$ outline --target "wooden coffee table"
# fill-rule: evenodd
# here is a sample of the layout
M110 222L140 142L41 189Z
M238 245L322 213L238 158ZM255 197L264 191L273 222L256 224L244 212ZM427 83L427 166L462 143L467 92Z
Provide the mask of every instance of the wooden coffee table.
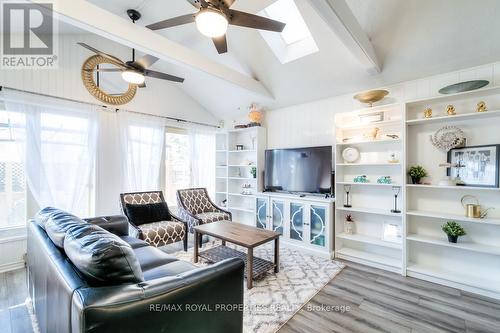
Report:
M276 232L245 225L235 222L223 221L219 221L194 227L194 237L195 241L194 252L194 263L198 262L198 256L212 262L218 262L228 258L239 257L245 261L247 284L248 289L253 288L253 279L260 277L273 267L275 273L279 273L279 240L280 234ZM264 259L252 256L254 248L258 246L274 240L274 263ZM200 252L199 251L199 234L208 235L222 240L222 245ZM246 253L224 246L228 242L238 245L247 249Z

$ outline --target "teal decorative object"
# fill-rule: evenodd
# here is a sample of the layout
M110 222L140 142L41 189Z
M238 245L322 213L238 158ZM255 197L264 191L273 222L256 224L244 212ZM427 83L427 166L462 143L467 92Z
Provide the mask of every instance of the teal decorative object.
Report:
M368 180L366 175L361 175L356 177L355 177L353 181L356 183L367 183L370 181Z
M377 183L382 184L392 184L392 181L391 176L381 176L381 177L377 179Z

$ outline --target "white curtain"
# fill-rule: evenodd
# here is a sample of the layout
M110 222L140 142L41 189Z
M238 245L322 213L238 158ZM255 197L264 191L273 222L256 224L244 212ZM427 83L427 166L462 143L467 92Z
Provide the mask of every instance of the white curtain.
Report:
M164 142L165 128L165 120L159 117L141 115L123 111L118 114L120 133L120 144L122 149L123 163L124 168L123 173L123 192L159 190L161 188L160 183L160 174Z
M97 127L97 115L93 106L82 103L78 103L5 89L3 95L6 110L11 116L11 127L24 162L27 181L30 191L40 208L47 206L54 206L79 215L87 216L93 214L93 173L95 164Z
M214 199L215 195L215 154L216 149L215 142L215 131L213 130L202 128L193 128L190 130L191 144L191 185L194 187L206 187L211 198Z

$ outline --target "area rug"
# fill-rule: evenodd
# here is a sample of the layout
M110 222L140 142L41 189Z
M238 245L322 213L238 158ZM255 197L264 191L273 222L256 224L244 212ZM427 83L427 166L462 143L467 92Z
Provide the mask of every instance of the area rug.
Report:
M244 286L244 333L268 333L275 332L284 324L344 268L344 264L340 262L306 254L285 246L280 245L280 271L276 274L271 271L263 278L254 282L253 288L249 290ZM267 244L254 249L254 255L269 260L273 260L274 251L271 244ZM192 262L193 256L193 250L191 249L187 252L182 251L172 254L182 260ZM216 241L204 245L202 250L218 245ZM238 250L245 251L239 247L234 246ZM203 262L195 265L207 265Z

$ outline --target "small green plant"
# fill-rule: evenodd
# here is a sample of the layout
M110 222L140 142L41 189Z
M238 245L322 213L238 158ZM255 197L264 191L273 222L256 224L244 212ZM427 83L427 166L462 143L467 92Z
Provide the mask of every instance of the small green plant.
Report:
M250 172L254 179L255 177L256 179L257 173L257 169L254 165L252 168L251 166Z
M418 184L422 178L426 177L427 176L427 172L422 166L418 165L414 166L411 166L408 172L408 174L411 178L413 183L416 184Z
M442 226L442 230L448 235L453 237L457 237L466 235L464 228L454 221L449 221L443 225Z

